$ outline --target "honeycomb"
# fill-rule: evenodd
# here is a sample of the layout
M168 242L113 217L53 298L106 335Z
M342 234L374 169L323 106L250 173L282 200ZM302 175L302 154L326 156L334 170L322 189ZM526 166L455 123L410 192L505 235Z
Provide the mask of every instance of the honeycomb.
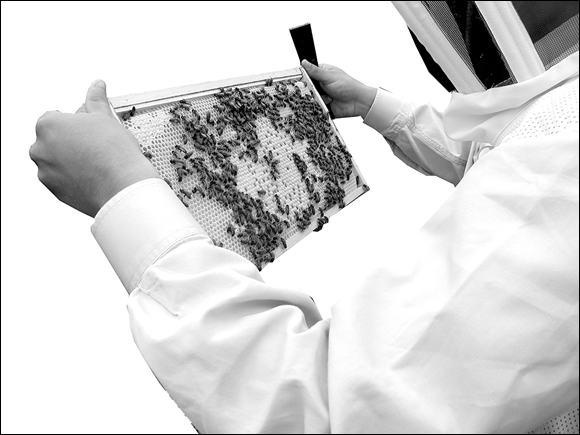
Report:
M263 80L252 78L230 80L227 87L208 86L209 91L202 86L185 96L180 89L170 90L161 98L155 93L111 99L111 104L120 121L138 140L142 151L216 245L232 250L250 260L260 269L283 253L312 231L319 231L333 214L369 190L314 87L303 70L299 69L295 75L273 73Z

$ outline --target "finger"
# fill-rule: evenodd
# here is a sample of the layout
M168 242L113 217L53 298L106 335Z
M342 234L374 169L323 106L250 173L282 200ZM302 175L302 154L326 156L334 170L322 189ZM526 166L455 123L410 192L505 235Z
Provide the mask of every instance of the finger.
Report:
M29 156L32 161L38 166L37 159L37 142L36 142L30 147L29 152Z
M330 96L326 95L321 95L321 97L323 101L326 105L330 104L333 100Z
M108 115L112 117L106 93L106 85L104 81L100 80L96 80L88 89L85 103L85 108L87 113L102 113Z
M84 102L75 113L87 113L86 106Z
M309 76L314 79L319 81L323 81L328 78L328 72L325 70L321 68L314 65L306 60L302 60L302 65L306 70Z
M61 112L55 111L47 111L38 119L35 128L35 130L37 138L42 134L45 127L56 114Z

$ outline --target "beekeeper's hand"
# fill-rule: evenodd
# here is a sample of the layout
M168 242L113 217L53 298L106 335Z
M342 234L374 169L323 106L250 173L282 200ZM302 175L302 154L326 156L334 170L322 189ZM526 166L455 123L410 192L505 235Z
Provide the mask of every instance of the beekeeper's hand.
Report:
M322 64L318 67L303 59L302 64L311 78L319 81L322 88L328 95L328 97L323 97L325 104L330 104L332 111L337 118L360 116L364 118L367 114L374 100L377 90L358 81L350 76L342 70L334 66L326 64Z
M47 112L37 120L36 129L37 140L30 148L30 157L38 165L38 178L59 200L88 215L94 217L101 207L113 196L126 187L143 179L159 177L158 172L141 152L137 139L113 117L107 100L105 82L98 80L88 90L85 103L74 115L53 111Z

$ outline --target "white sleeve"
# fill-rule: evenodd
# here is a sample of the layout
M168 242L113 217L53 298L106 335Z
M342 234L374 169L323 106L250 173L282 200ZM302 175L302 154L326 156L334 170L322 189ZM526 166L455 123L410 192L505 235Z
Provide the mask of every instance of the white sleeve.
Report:
M455 185L459 183L464 174L472 143L451 140L445 133L442 113L428 104L416 106L406 99L379 88L372 105L363 122L373 128L383 135L391 147L394 154L410 167L426 175L435 175Z
M301 292L265 284L252 263L228 250L214 246L168 187L160 180L147 180L126 189L106 204L97 216L92 231L130 293L128 304L131 329L136 343L158 380L201 433L525 433L578 404L578 360L578 130L509 143L486 154L466 175L439 211L403 246L390 247L381 255L380 264L332 308L332 319L322 320L312 300Z
M253 263L231 251L215 246L166 184L157 178L140 182L126 189L110 200L99 213L92 228L94 235L130 294L128 305L131 327L135 342L156 377L200 433L252 433L295 432L329 433L327 368L329 320L324 322L311 298L299 291L265 285Z

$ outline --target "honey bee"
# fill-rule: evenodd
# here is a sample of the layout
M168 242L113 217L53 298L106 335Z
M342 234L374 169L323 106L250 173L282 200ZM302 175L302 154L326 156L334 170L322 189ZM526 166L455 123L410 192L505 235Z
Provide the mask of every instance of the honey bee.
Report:
M191 193L188 192L183 189L180 189L180 192L184 195L189 199L191 199Z

